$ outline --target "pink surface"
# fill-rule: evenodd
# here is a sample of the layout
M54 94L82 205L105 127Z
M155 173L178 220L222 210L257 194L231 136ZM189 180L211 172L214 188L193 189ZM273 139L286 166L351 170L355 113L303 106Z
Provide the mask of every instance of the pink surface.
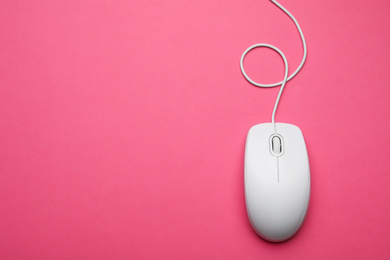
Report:
M300 21L308 43L308 59L301 73L287 85L276 117L276 121L297 124L304 133L311 163L312 193L307 219L299 233L287 243L273 244L260 239L250 227L244 203L243 168L245 138L250 127L269 120L278 89L259 89L249 84L239 72L239 59L243 51L252 44L262 42L274 44L286 54L291 68L297 68L302 54L300 40L292 22L269 1L86 1L1 1L0 25L0 259L348 259L388 259L390 255L390 173L389 73L390 69L390 2L385 0L363 1L281 1ZM280 80L283 72L281 59L269 50L256 50L248 55L246 66L250 76L265 83Z

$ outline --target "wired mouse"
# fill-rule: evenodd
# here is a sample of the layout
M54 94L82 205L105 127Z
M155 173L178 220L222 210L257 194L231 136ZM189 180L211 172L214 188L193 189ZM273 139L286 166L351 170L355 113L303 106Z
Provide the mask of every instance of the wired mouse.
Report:
M241 56L240 65L243 76L252 84L258 87L270 87L281 86L279 93L275 102L270 123L257 124L248 131L245 150L245 197L248 216L251 224L256 233L266 240L273 242L280 242L290 239L300 228L305 218L309 203L310 193L310 172L308 156L304 139L301 130L292 124L280 123L275 123L275 116L279 101L286 83L294 77L303 67L307 54L306 42L301 29L295 18L282 6L274 0L270 0L292 19L301 37L303 48L303 57L299 67L288 77L288 64L285 55L275 46L264 43L252 45ZM243 63L246 54L253 49L259 47L270 48L278 53L283 60L285 68L284 77L282 81L272 84L262 84L254 81L246 74Z

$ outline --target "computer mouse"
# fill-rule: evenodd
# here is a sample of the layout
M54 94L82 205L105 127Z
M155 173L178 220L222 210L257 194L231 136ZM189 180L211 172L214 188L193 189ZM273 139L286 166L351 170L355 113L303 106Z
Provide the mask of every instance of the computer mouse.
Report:
M273 242L281 242L289 239L299 230L305 218L308 207L310 194L310 171L306 145L301 130L295 125L283 123L264 123L253 126L249 131L247 137L245 151L245 195L247 211L250 222L256 233L266 240Z

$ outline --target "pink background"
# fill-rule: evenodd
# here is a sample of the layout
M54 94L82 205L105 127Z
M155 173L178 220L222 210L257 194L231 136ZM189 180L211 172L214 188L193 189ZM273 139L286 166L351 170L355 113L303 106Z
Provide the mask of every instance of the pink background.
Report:
M279 88L259 89L249 84L240 73L239 60L243 51L252 44L263 42L273 44L285 52L292 70L298 66L303 51L293 22L269 1L182 1L100 0L42 1L0 1L0 259L315 259L385 259L390 257L390 118L390 83L390 2L385 0L363 1L329 1L286 0L280 1L300 22L308 43L308 59L301 73L287 84L276 118L278 122L292 123L300 127L305 137L311 165L312 193L307 219L299 233L288 242L277 244L267 243L256 235L249 224L244 203L243 167L245 138L250 126L268 121ZM249 54L245 64L249 75L264 83L279 81L283 74L282 60L270 50L258 49Z

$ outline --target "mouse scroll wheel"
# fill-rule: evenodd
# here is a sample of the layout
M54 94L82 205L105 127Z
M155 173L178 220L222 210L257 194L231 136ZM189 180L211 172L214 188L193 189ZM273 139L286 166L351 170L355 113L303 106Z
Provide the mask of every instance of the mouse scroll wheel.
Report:
M282 146L280 137L276 136L275 135L272 139L272 150L275 155L277 155L281 153L282 151Z

